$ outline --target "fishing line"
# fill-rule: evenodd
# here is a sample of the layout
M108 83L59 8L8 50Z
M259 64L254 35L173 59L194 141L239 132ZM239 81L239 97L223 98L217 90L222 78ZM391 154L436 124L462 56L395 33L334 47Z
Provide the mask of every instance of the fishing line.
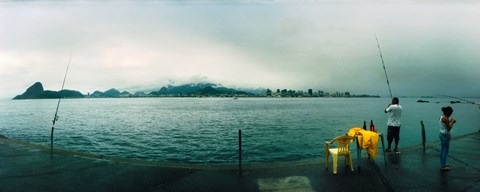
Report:
M439 95L442 96L452 98L460 100L470 104L477 105L479 106L480 109L480 104L472 101L463 99L458 97L456 97L445 95Z
M70 61L71 63L72 54L71 54L68 62L66 70L63 81L61 89L59 92L59 98L57 104L56 110L54 118L52 122L51 133L51 156L53 156L53 136L54 132L55 124L58 119L58 112L63 91L67 75L69 69Z
M377 36L376 35L375 33L375 37L377 44L377 45L379 52L383 67L384 70L387 83L391 99L392 98L393 100L393 98L390 86L388 77L384 62L383 56L381 51Z

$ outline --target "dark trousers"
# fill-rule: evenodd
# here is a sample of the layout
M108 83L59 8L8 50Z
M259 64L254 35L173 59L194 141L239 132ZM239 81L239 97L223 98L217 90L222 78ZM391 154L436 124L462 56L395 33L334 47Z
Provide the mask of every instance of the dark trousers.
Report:
M389 150L391 148L391 144L394 139L395 141L395 148L399 147L398 146L399 140L400 139L399 135L400 131L400 127L392 126L388 126L388 131L387 136L388 146Z

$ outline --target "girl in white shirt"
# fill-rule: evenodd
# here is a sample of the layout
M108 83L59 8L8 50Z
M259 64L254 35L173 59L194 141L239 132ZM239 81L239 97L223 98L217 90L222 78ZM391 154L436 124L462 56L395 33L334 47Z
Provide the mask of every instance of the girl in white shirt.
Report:
M457 121L453 118L449 118L453 112L453 109L449 106L442 108L443 114L440 118L439 122L440 128L440 132L439 137L441 141L441 148L440 157L441 171L447 171L451 170L450 165L446 164L447 156L448 158L449 145L451 137L450 132L453 126L456 122Z

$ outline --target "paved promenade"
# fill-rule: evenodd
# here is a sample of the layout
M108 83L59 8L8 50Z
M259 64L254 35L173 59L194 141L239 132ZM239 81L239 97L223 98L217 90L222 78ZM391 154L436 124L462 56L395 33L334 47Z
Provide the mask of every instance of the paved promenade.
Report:
M461 192L480 191L480 131L463 136L452 138L448 160L453 170L448 172L440 172L439 157L439 143L435 141L428 145L424 153L421 146L401 149L401 155L387 154L385 167L383 155L380 150L375 161L371 161L366 158L366 151L362 152L362 164L359 172L354 146L352 146L355 170L353 174L344 166L343 157L339 158L339 169L337 175L333 175L331 162L326 172L323 159L318 161L271 164L244 165L242 175L238 175L238 166L216 166L169 164L101 156L92 154L59 150L56 150L52 157L48 147L29 144L0 137L0 192L21 191L134 191L289 191L410 191L456 191ZM321 143L318 147L325 147Z

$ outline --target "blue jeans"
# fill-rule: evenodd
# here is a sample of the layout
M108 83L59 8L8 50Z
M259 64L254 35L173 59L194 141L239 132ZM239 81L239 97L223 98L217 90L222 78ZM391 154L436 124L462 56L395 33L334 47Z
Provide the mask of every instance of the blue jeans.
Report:
M451 138L450 134L442 134L440 133L439 137L441 141L440 161L440 163L442 168L446 166L446 162L448 155L450 139Z

